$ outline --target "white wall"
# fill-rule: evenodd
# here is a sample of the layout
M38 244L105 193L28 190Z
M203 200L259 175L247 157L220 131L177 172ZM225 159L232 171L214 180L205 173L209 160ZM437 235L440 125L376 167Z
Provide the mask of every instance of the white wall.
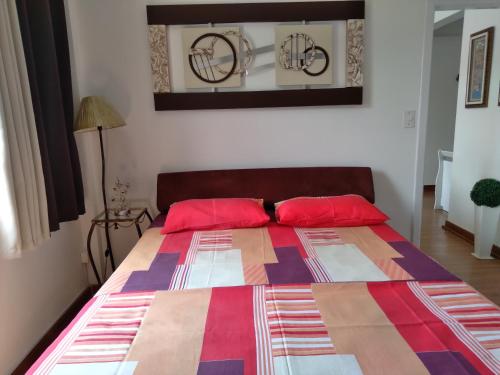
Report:
M500 107L497 106L499 90L500 72L500 10L492 10L470 10L465 12L460 71L460 79L458 93L454 148L454 156L450 202L449 220L463 228L473 232L474 226L474 205L470 199L469 194L475 182L482 178L491 177L500 179L500 147L498 146L500 138ZM468 60L469 38L470 34L491 26L496 26L493 51L492 70L490 83L489 104L488 108L478 108L466 109L464 105L465 101Z
M370 0L366 2L366 82L363 106L269 109L154 112L146 21L146 0L73 0L68 3L72 34L77 82L81 96L103 94L125 116L128 126L110 131L107 140L110 182L116 175L132 183L131 196L148 199L154 207L156 174L163 171L294 166L368 165L374 169L377 204L392 217L392 224L406 236L411 234L416 140L416 129L403 129L403 110L417 109L420 81L425 12L425 2L410 0ZM82 158L90 160L96 159L82 151ZM127 250L131 239L121 243Z
M461 36L434 36L433 42L429 104L428 123L426 137L426 145L424 165L424 185L434 185L438 169L438 150L441 149L449 151L453 150L454 133L458 88L458 83L456 79L459 72L460 66Z
M0 259L0 374L6 374L11 373L53 324L85 288L87 284L86 274L82 265L80 257L81 231L79 221L63 223L60 230L52 234L52 238L33 251L23 253L22 258L10 260Z

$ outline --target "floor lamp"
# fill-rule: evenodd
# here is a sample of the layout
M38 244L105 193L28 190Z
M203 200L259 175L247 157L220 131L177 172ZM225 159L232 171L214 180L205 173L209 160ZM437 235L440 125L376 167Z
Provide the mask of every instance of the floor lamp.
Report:
M105 157L104 152L102 131L106 129L111 129L117 127L124 126L126 123L119 113L108 103L102 97L96 96L89 96L82 99L76 121L74 127L74 132L77 133L97 130L99 135L102 171L101 176L101 184L105 218L108 219L109 214L106 195L105 180ZM115 270L115 266L111 244L108 225L106 224L105 228L106 246L105 257L109 255L112 269Z

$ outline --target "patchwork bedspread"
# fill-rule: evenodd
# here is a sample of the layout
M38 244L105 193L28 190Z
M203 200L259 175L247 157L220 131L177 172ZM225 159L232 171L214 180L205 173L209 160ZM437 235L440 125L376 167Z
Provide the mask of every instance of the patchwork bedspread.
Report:
M51 346L30 371L35 374L148 374L248 375L335 374L500 374L500 309L463 282L405 282L272 285L208 288L174 291L135 292L104 294L94 297L55 343Z
M321 283L362 281L433 280L457 280L457 278L424 254L387 225L380 225L367 227L325 228L308 229L288 227L272 223L265 227L226 230L220 231L188 231L162 236L159 228L149 229L128 257L105 285L101 293L161 290L176 290L211 287L272 284Z
M268 227L219 231L186 232L162 236L159 228L148 229L124 262L74 320L33 366L29 374L190 374L194 375L403 374L500 374L500 309L465 283L459 280L413 246L387 225L367 227L312 229L283 227L272 223Z

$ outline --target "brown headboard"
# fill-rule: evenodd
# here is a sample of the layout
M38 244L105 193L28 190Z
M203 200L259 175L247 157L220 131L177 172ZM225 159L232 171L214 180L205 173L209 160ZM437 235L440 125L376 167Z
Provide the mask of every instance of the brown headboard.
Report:
M249 197L264 199L267 208L276 202L298 196L315 196L353 194L359 194L374 204L375 199L372 172L369 167L307 167L305 168L281 168L222 170L159 173L157 183L157 206L160 212L165 213L171 204L177 201L198 198Z

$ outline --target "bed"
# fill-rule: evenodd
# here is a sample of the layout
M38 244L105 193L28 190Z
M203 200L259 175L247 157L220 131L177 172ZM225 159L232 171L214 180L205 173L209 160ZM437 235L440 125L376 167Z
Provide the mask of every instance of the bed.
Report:
M375 202L372 171L363 167L322 167L184 172L158 174L157 203L160 214L114 273L30 370L34 374L284 374L500 374L500 309L487 299L420 251L387 224L336 228L297 228L268 223L264 227L182 232L162 235L160 231L171 203L193 198L261 197L270 214L275 202L299 196L360 195L370 202Z

